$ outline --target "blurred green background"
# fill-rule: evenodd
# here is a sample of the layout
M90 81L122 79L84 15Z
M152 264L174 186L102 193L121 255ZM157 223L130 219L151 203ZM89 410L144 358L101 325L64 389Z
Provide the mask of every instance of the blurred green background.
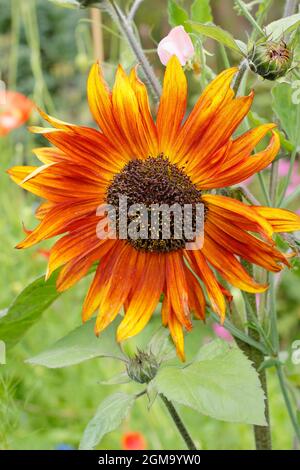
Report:
M107 15L102 14L102 18L86 10L64 10L45 0L0 0L0 77L7 85L8 89L20 91L58 118L87 125L93 125L86 101L85 89L88 70L95 58L102 56L107 79L111 84L116 64L120 61L128 68L134 61L130 51ZM98 381L107 379L119 370L118 365L107 359L96 359L67 369L55 370L24 364L25 360L41 351L81 323L81 305L90 280L86 278L78 285L60 297L16 347L8 352L6 365L0 365L0 449L53 449L62 443L77 447L84 428L102 399L118 386L101 386ZM4 170L16 164L37 164L30 149L44 145L41 137L29 134L24 126L5 137L0 137L0 238L1 242L0 261L0 309L8 306L16 295L32 280L46 271L47 258L35 248L19 252L13 248L24 236L22 222L30 229L35 225L33 214L38 202L36 198L24 192L10 182ZM138 431L144 435L149 449L184 449L184 445L174 429L169 417L157 400L149 413L143 397L121 428L105 437L101 444L102 449L120 449L123 432ZM182 407L181 413L200 449L253 449L251 426L230 424L213 420ZM290 355L292 341L300 338L300 304L299 273L286 271L282 277L278 304L282 349ZM145 48L159 75L163 75L163 68L158 61L155 50L157 43L169 30L166 2L162 0L146 0L139 10L136 21ZM293 444L293 434L275 376L271 370L269 377L271 416L275 449L290 449ZM232 0L213 0L214 20L242 40L247 40L248 25L232 8ZM258 82L255 110L272 120L268 83ZM199 346L214 336L210 322L206 326L202 325L188 338L188 348ZM223 65L215 44L208 42L207 47L212 54L208 61L215 72L220 71ZM199 77L190 72L190 103L194 102L200 91ZM270 15L270 20L281 17L283 2L277 1ZM101 45L95 33L100 26L103 35ZM34 113L30 123L41 124L38 115ZM145 341L150 330L140 335L139 341ZM232 65L237 65L239 58L230 56ZM290 373L294 373L289 359L286 365ZM149 328L153 329L160 323L158 318Z

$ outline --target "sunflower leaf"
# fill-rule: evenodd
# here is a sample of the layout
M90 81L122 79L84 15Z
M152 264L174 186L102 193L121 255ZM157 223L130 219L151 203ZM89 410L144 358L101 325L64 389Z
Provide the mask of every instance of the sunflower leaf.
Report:
M194 1L191 6L191 19L194 21L202 23L210 22L213 20L212 11L210 3L210 0L194 0Z
M125 361L125 357L119 347L115 339L115 334L117 325L117 321L114 322L106 329L105 334L96 337L94 333L94 318L69 333L47 349L36 356L25 361L31 364L44 366L50 368L59 368L71 366L96 357L109 357Z
M67 8L71 8L73 9L78 8L80 7L80 3L76 0L50 0L51 3L54 3L61 7Z
M127 416L137 396L118 392L108 397L100 404L100 405L95 415L88 424L84 432L79 448L81 450L91 450L100 442L104 435L116 429Z
M293 31L297 29L300 24L300 13L298 13L275 21L266 26L266 34L271 40L277 41L284 37L284 35Z
M169 24L173 27L175 27L181 25L185 26L185 28L188 32L190 31L190 27L188 25L187 29L185 23L189 18L189 16L187 12L184 7L174 0L168 0L168 14Z
M40 277L26 287L17 297L12 304L7 310L5 316L0 316L0 339L4 341L8 347L14 346L22 338L29 328L41 318L43 312L58 298L60 294L56 289L56 285L57 273L54 273L46 282L44 276Z
M227 31L213 24L204 24L193 21L189 21L188 23L193 30L203 35L216 40L218 42L240 54L243 54L238 44L232 35Z
M222 345L218 339L217 345L213 342L203 347L198 356L198 360L184 367L165 367L160 369L153 381L159 393L164 394L168 399L196 410L201 413L220 420L260 425L266 425L264 410L264 394L257 373L251 363L237 347L231 347L227 344Z
M273 108L280 122L283 129L287 135L290 142L292 142L294 148L297 142L299 130L297 120L298 108L300 101L300 89L292 88L291 84L283 83L279 83L274 86L272 90L273 104Z

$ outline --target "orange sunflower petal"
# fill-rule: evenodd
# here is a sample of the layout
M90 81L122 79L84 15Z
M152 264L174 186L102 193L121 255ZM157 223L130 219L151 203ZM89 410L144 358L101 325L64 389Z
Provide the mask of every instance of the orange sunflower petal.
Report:
M138 254L132 247L119 241L117 249L117 255L112 264L112 259L108 262L100 288L101 292L101 298L95 326L95 333L98 335L113 321L120 311L130 292L135 279L136 267L136 262Z
M147 90L145 85L139 78L137 74L137 67L132 69L129 77L131 86L136 96L139 108L140 113L140 117L143 127L143 134L146 140L150 155L157 156L159 152L158 145L158 139L156 126L152 117L149 102Z
M269 145L265 150L252 156L247 157L242 161L228 168L224 171L222 171L218 174L215 174L213 178L209 178L197 180L197 184L204 190L215 188L220 188L234 185L241 182L268 167L277 155L281 146L279 134L274 132ZM230 150L227 158L230 159Z
M139 253L138 257L144 257L144 267L142 276L137 279L126 310L124 318L120 324L117 331L117 340L122 341L137 334L143 329L150 319L159 301L164 285L165 276L164 255L152 253L152 254Z
M207 204L208 211L211 211L220 216L225 217L232 221L236 220L240 223L244 223L244 227L249 227L248 230L260 233L271 240L274 231L270 223L263 217L256 212L252 210L252 207L246 205L241 202L228 197L216 195L206 194L201 197L206 205Z
M172 339L175 345L177 354L180 359L184 362L185 360L184 343L184 339L183 328L181 322L179 321L177 316L172 309L169 311L168 320L168 325Z
M172 160L174 156L172 152L172 145L178 133L186 111L187 95L187 81L181 65L177 57L173 56L168 62L165 73L163 86L163 90L157 115L157 126L159 141L159 151L163 153Z
M300 216L297 214L288 210L282 209L272 208L260 206L252 206L252 210L261 217L264 217L272 227L274 232L283 232L300 231Z
M166 255L166 274L167 294L170 300L172 308L181 324L189 331L192 327L190 316L190 311L188 301L188 288L186 276L186 270L182 253L175 252L171 252Z
M223 293L217 281L215 276L207 263L207 262L201 250L196 251L191 251L185 252L185 256L186 256L194 273L200 278L203 283L205 287L213 309L220 317L223 321L225 319L226 305Z
M234 97L234 93L230 86L233 78L239 69L235 68L231 68L218 75L207 87L202 94L179 132L177 137L172 146L172 152L174 155L174 162L179 163L183 163L188 155L191 148L201 137L203 133L208 127L212 119L220 109L230 103Z

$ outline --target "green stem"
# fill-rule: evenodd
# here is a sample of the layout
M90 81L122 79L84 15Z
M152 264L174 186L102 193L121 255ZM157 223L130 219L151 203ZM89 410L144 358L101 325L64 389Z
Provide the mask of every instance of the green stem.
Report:
M103 4L104 3L108 12L123 34L135 55L142 68L154 98L158 102L161 95L161 85L152 68L138 40L135 35L130 22L128 20L118 5L112 0L103 0ZM98 7L102 9L102 6Z
M235 0L235 2L239 7L241 10L244 17L248 19L248 20L252 25L254 29L264 37L265 37L265 34L261 27L258 23L253 17L246 6L245 6L244 2L243 2L239 0Z
M264 180L264 178L261 172L259 172L258 174L257 172L258 179L262 190L267 204L269 206L273 205L271 203L270 197L267 190L266 184Z
M265 1L264 7L261 12L257 18L257 23L261 28L262 26L271 6L273 2L273 0L268 0L267 4ZM251 38L252 41L256 41L255 40L257 36L257 29L253 29L252 33L250 38Z
M298 151L298 147L300 140L300 134L299 131L296 139L295 146L291 156L289 169L285 184L280 199L277 206L281 207L284 201L287 190L290 184L295 164ZM297 124L296 129L299 129L300 125L300 106L298 106L297 117Z
M265 416L267 424L266 426L254 426L254 433L256 448L256 450L272 450L271 434L269 412L269 408L267 384L266 371L260 368L261 365L264 360L264 354L251 346L240 344L240 346L244 352L253 363L254 366L257 371L261 385L265 395ZM245 293L245 295L249 304L249 309L246 303L246 313L249 324L252 320L253 311L257 315L257 311L256 298L254 294ZM249 327L248 335L255 341L260 342L260 334L255 330ZM253 276L253 266L244 261L244 265L252 278Z
M296 416L294 413L293 409L285 381L283 372L282 367L281 365L277 365L276 370L280 386L282 393L286 406L289 416L299 443L300 443L300 424L299 424Z
M188 450L197 450L197 449L187 429L182 421L173 404L162 394L160 396L165 405L169 412L178 430L187 446Z
M293 15L296 9L296 8L298 1L299 0L287 0L286 2L283 16L286 17Z
M257 349L260 353L264 355L268 355L270 350L266 349L266 348L264 344L255 340L251 337L246 334L237 327L231 323L228 319L225 319L223 325L237 340L242 342L246 344L248 346L246 347L251 347ZM218 323L220 323L220 320L217 314L216 314L212 311L210 311L210 316Z
M17 0L13 0L11 4L11 23L12 21L11 30L12 42L9 63L9 77L8 81L10 90L16 88L17 78L18 60L18 56L20 33L20 6Z
M266 372L261 366L265 357L264 353L251 345L241 341L237 341L237 343L240 348L250 360L253 364L257 372L261 386L264 392L265 400L265 412L266 426L260 426L254 425L253 429L255 442L256 450L272 450L271 431L269 413L269 406ZM257 311L256 298L254 294L244 293L246 316L248 324L259 321ZM248 328L248 336L257 343L261 343L260 332L253 328ZM253 279L254 272L252 264L244 260L242 263L245 269ZM238 199L241 200L241 195Z
M244 59L240 64L238 73L237 74L235 78L234 83L232 88L236 95L237 95L241 84L245 74L248 69L248 63L247 59Z
M224 45L220 43L220 51L221 55L225 68L230 68L230 63L225 46Z

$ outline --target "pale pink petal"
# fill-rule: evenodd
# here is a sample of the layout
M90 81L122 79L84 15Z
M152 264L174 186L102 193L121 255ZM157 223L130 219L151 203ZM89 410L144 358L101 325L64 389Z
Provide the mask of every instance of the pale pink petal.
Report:
M213 323L212 327L216 335L220 338L228 342L232 342L233 340L233 338L229 331L227 329L216 323Z
M194 54L194 47L190 37L185 31L183 26L174 27L166 37L162 39L158 45L157 52L162 63L166 65L171 57L174 55L178 58L182 66L184 66L188 60L192 58Z

